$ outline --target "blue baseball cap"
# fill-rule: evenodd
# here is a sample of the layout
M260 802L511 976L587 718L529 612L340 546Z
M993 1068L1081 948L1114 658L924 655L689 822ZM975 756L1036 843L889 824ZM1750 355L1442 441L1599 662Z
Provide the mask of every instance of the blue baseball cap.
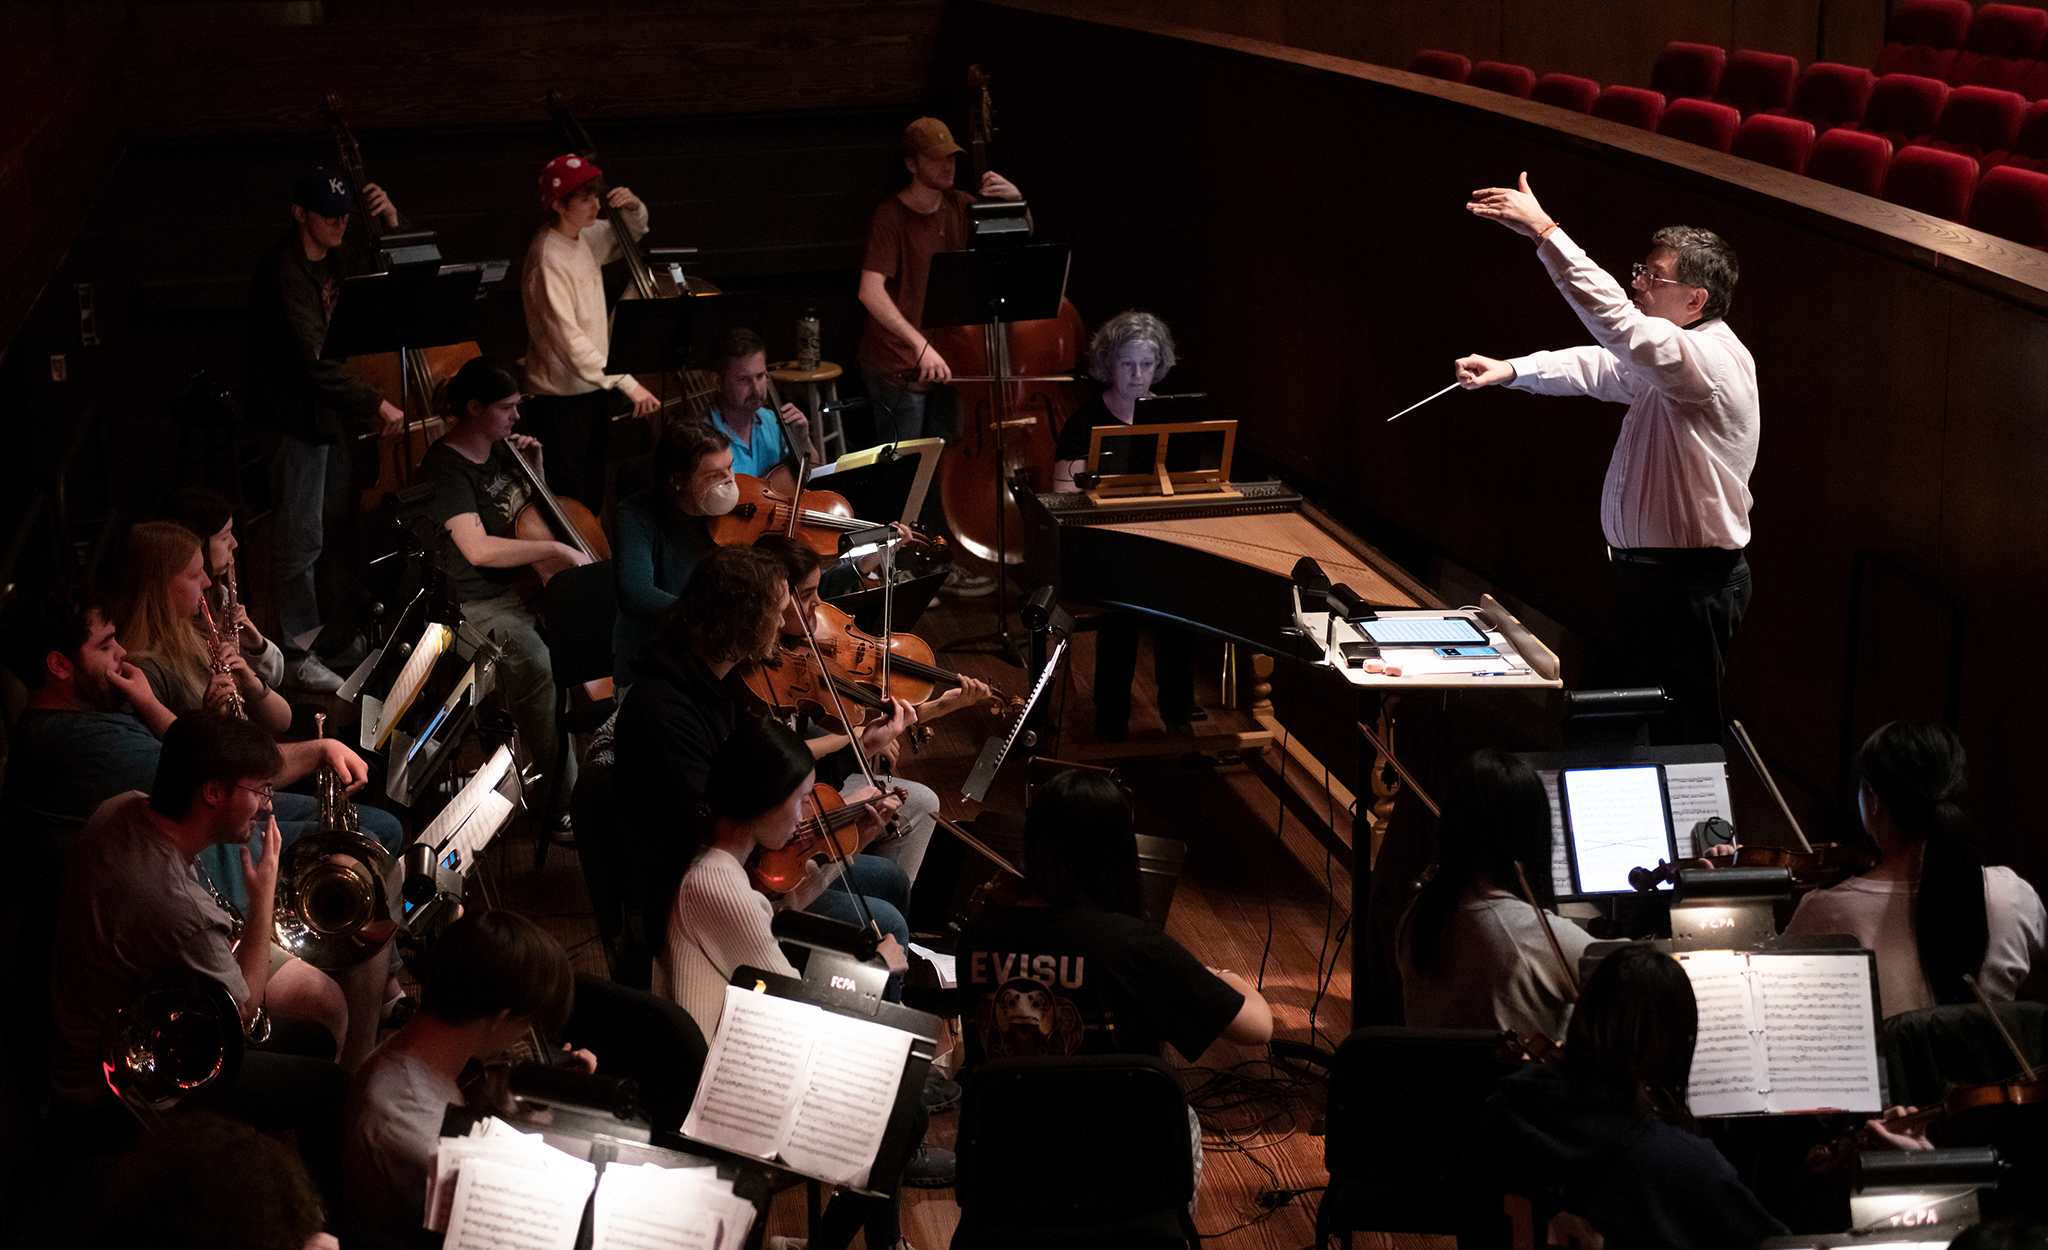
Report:
M342 175L324 167L316 167L303 173L294 181L292 198L293 203L312 212L331 218L352 214L357 209L348 181Z

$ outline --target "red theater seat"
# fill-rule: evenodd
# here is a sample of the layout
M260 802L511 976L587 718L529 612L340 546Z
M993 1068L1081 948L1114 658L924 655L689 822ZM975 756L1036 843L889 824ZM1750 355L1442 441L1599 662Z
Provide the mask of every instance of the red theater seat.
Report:
M1881 197L1886 201L1921 212L1959 222L1966 221L1978 173L1976 162L1966 155L1922 146L1902 149L1894 155L1884 180Z
M1946 78L1953 86L1976 85L2009 89L2017 86L2025 75L2048 32L2048 11L2035 7L2006 4L1987 4L1978 10L1972 20L1962 49L1950 66Z
M1790 105L1799 77L1799 63L1795 57L1745 50L1736 52L1728 61L1714 96L1717 101L1736 107L1744 118L1760 112L1782 111Z
M2018 136L2006 164L2017 168L2048 172L2048 100L2033 103L2022 122Z
M1591 110L1591 115L1648 130L1656 130L1665 108L1665 100L1660 92L1620 85L1610 85L1600 92Z
M1471 61L1461 54L1437 50L1419 51L1408 67L1409 72L1453 82L1462 83L1466 81L1471 69Z
M1905 74L1892 74L1880 77L1875 84L1860 129L1886 136L1896 148L1927 141L1938 122L1950 89L1946 84L1935 79Z
M1878 74L1906 73L1941 78L1946 74L1964 40L1974 10L1967 0L1906 0L1891 17L1887 27L1886 41L1875 69Z
M1758 114L1743 121L1735 137L1731 150L1731 154L1796 173L1805 173L1816 138L1815 128L1811 122L1799 118Z
M1651 88L1673 101L1683 98L1709 98L1714 95L1726 63L1726 52L1717 46L1683 42L1670 42L1659 54L1652 69Z
M1819 132L1843 125L1854 126L1862 122L1876 79L1870 69L1823 62L1810 65L1802 75L1789 109L1791 115L1809 120Z
M1531 99L1580 113L1590 113L1600 93L1600 85L1593 80L1566 74L1550 73L1538 78L1531 94Z
M1657 133L1723 152L1729 151L1741 122L1740 114L1734 107L1706 100L1687 98L1673 101L1667 109L1657 127Z
M1980 181L1970 208L1969 226L2030 247L2048 248L2048 174L2009 167L2000 167L1987 172Z
M1537 80L1534 71L1526 67L1500 62L1485 61L1475 64L1465 81L1467 85L1494 91L1520 98L1529 98Z
M1837 127L1816 138L1805 172L1808 177L1876 198L1880 194L1892 156L1892 147L1888 140L1879 135Z
M1967 155L1979 162L1980 171L2008 160L2029 105L2017 93L1978 86L1957 87L1950 95L1930 142L1930 146Z

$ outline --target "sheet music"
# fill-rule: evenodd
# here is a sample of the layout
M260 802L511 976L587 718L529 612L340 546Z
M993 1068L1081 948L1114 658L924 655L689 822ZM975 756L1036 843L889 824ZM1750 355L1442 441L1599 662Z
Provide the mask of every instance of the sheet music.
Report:
M1696 763L1665 764L1665 776L1673 827L1681 854L1695 858L1702 853L1691 837L1693 824L1719 816L1732 822L1733 814L1728 788L1726 764L1722 760Z
M711 1186L699 1183L694 1176L650 1165L627 1167L610 1164L598 1180L594 1201L592 1250L717 1250L722 1246L737 1246L746 1233L728 1238L714 1180ZM724 1197L731 1197L729 1184Z
M465 1161L456 1184L444 1245L447 1250L573 1250L580 1229L584 1207L594 1179L594 1170L586 1163L583 1172L534 1170L495 1160L478 1158Z
M823 1010L815 1006L728 985L724 1005L693 1104L683 1126L684 1136L760 1158L773 1158L784 1140L810 1073L813 1047Z
M1879 1112L1883 1110L1877 1068L1874 1010L1868 958L1860 954L1776 955L1756 960L1765 1043L1769 1064L1771 1110L1784 1112L1832 1110Z
M1766 1084L1764 1052L1749 988L1749 957L1735 952L1700 952L1677 955L1691 982L1698 1006L1698 1032L1688 1088L1690 1106L1696 1116L1716 1116L1765 1110Z
M1752 1113L1785 1114L1832 1110L1878 1113L1882 1110L1869 956L1861 951L1818 954L1694 952L1677 955L1692 984L1699 1009L1698 1037L1689 1083L1689 1101L1694 1114L1702 1117Z
M513 764L510 746L500 745L483 766L458 792L420 835L417 841L441 851L457 850L462 853L461 861L466 867L503 825L504 818L511 814L512 804L497 790Z
M811 1077L780 1155L796 1170L844 1185L865 1189L874 1158L893 1109L912 1039L908 1032L823 1011Z
M414 701L436 662L447 649L454 636L447 626L438 622L430 622L381 706L371 745L373 749L382 750L396 725Z

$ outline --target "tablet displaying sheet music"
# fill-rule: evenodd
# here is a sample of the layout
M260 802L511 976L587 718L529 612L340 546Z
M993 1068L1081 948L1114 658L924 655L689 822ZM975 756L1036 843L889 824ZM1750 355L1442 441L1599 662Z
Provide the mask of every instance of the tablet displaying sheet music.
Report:
M1623 766L1567 768L1560 772L1559 791L1574 894L1630 893L1629 871L1677 858L1663 767L1657 764L1632 764Z
M1408 617L1384 617L1359 623L1358 628L1377 645L1384 647L1425 647L1487 644L1487 635L1467 616L1447 616L1422 618Z

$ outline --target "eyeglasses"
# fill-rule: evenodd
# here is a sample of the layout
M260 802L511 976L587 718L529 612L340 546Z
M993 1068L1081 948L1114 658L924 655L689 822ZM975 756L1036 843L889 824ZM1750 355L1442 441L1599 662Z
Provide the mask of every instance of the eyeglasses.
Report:
M259 787L235 782L235 787L256 795L266 805L272 804L274 796L274 786L267 784Z
M1661 277L1652 272L1647 264L1640 262L1632 264L1632 284L1641 285L1645 279L1652 283L1663 283L1677 285L1691 285L1676 280Z

